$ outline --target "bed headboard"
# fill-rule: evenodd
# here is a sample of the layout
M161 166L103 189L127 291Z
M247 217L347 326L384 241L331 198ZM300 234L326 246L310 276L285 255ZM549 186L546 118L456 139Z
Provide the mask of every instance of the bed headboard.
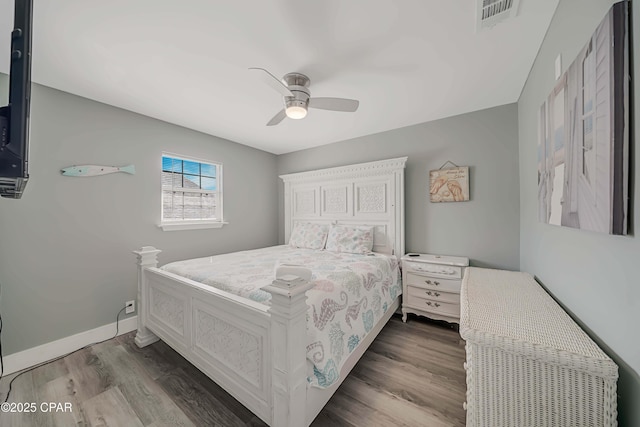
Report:
M393 254L399 258L404 255L404 170L407 157L398 158L284 175L280 176L284 183L285 242L288 242L295 222L335 223L353 225L370 225L375 227L374 244L373 251L382 253Z

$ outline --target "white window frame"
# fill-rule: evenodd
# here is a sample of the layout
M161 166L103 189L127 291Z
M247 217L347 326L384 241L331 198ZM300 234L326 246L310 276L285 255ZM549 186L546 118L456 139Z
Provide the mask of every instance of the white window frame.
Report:
M162 152L160 160L161 201L160 205L161 218L159 226L164 231L172 231L202 229L220 228L227 224L223 219L223 164L219 162L167 152ZM176 159L211 165L216 166L216 191L189 188L177 189L172 186L163 185L162 180L162 157L170 157ZM191 193L216 193L217 209L218 218L210 219L164 219L164 215L163 192L168 190L173 191L179 191Z

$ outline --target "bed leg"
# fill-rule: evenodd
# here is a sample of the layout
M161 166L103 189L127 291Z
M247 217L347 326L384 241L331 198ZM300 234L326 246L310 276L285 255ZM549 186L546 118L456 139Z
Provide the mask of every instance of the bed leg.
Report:
M272 413L272 426L281 427L296 427L307 426L306 417L307 380L306 363L306 347L307 337L306 328L307 298L305 292L314 285L296 276L286 275L277 279L270 285L263 288L272 295L270 311L271 319L271 339L272 385L273 406Z
M143 297L146 285L145 276L145 268L150 267L158 267L157 255L162 251L150 246L146 246L137 251L132 251L137 255L138 275L138 288L137 299L138 303L137 330L135 341L136 345L141 348L149 345L159 340L158 337L146 328L146 318L148 313L147 302Z

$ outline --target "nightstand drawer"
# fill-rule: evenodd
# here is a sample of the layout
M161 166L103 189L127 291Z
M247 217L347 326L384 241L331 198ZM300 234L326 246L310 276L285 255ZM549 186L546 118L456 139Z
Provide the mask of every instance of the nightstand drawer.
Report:
M448 316L459 318L460 314L460 306L459 302L454 303L444 302L415 296L408 294L406 304L411 307L425 311Z
M445 292L438 290L420 288L412 286L408 286L408 295L412 297L424 298L439 302L443 302L456 304L460 304L460 293L455 293Z
M444 278L457 278L461 280L463 268L458 266L454 266L434 264L430 264L426 263L405 261L402 266L409 272L414 272L427 274L430 276Z
M454 280L437 278L426 276L421 276L407 272L406 277L407 285L427 289L449 292L460 292L461 282L460 280Z

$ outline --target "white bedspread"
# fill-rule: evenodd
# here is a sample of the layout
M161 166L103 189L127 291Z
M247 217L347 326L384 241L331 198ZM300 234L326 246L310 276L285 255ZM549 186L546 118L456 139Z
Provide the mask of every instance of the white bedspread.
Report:
M367 255L329 252L322 250L300 249L284 245L165 264L162 269L269 306L271 295L261 289L274 281L274 268L276 263L299 264L311 269L314 288L307 292L309 308L307 318L307 358L314 364L313 375L308 376L311 384L325 389L338 380L341 367L349 355L383 315L402 290L397 259L393 256L378 254Z

